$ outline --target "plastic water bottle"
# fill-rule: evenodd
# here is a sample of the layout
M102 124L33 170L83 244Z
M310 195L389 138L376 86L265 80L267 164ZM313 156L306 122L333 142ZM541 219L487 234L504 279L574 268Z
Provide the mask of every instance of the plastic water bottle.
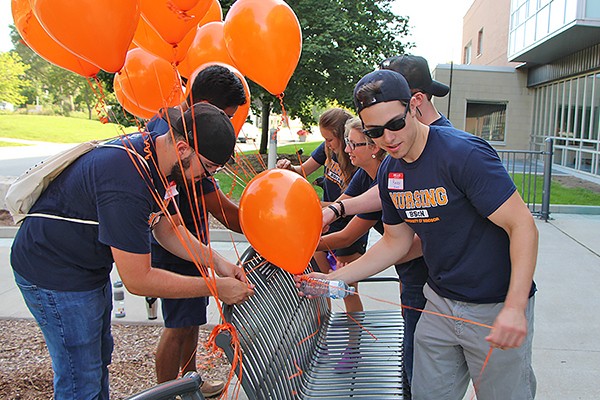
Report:
M355 293L355 288L349 286L344 282L340 280L309 279L308 279L301 281L300 290L305 296L322 297L328 297L334 299L340 299Z

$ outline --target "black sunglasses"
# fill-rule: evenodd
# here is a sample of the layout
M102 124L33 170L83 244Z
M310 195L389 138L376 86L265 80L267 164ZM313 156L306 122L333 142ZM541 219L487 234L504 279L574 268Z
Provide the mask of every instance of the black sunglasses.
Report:
M366 146L370 143L366 142L354 142L347 138L345 138L345 144L350 147L350 149L354 151L356 148L357 147Z
M224 167L223 165L216 166L216 167L215 171L211 173L203 161L202 162L202 158L199 154L198 156L198 159L205 172L205 178L209 178L213 176L215 174L221 171ZM213 168L215 167L210 167Z
M405 121L408 110L408 106L407 106L404 113L395 117L388 121L385 125L381 126L377 126L369 129L363 129L363 133L367 136L373 139L383 136L385 128L391 131L398 131L404 128L407 122Z

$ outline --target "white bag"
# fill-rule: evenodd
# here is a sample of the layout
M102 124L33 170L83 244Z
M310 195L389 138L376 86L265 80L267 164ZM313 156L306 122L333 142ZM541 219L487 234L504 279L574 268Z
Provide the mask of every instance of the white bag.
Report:
M93 221L83 220L50 215L46 214L29 214L29 211L43 192L54 179L58 176L73 162L86 153L100 146L107 147L117 147L136 155L148 167L146 160L134 150L115 144L106 144L101 141L95 140L82 143L48 158L31 167L15 180L8 189L5 199L7 209L12 216L15 223L18 224L27 216L38 216L57 219L68 220L74 222L97 225L99 222Z

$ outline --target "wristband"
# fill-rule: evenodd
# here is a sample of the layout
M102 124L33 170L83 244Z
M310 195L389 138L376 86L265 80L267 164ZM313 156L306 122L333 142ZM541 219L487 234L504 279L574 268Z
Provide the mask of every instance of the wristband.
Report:
M335 215L336 219L339 219L341 216L339 211L331 204L327 206L327 207L332 210Z
M340 206L340 212L339 214L342 218L346 217L345 207L342 201L340 200L341 201L336 201Z

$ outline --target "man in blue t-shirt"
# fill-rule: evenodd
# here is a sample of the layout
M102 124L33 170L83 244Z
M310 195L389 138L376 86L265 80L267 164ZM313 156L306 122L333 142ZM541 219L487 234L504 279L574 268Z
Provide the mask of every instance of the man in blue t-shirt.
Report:
M450 87L442 83L432 79L427 62L423 57L408 55L401 55L388 58L380 63L380 68L392 70L403 75L409 86L417 112L416 118L423 124L433 126L445 126L452 127L450 121L437 110L431 101L433 96L440 97L447 96ZM423 294L423 288L426 282L428 271L423 257L418 257L412 260L394 265L401 282L401 300L403 307L402 312L405 323L405 330L403 346L404 355L403 360L403 393L406 400L411 398L410 382L412 378L413 338L416 325L421 315L420 309L425 306L426 300ZM367 187L363 181L360 192L351 187L361 183L356 181L357 173L346 192L353 199L344 199L343 203L347 214L357 214L365 219L380 220L381 216L381 202L376 181L370 182ZM329 208L323 208L324 219L333 217L333 211ZM376 226L383 232L381 221ZM342 207L334 203L333 207Z
M393 71L381 70L365 75L355 87L354 100L366 134L391 155L380 166L377 178L383 208L384 236L363 257L327 277L352 283L383 270L408 253L416 233L422 241L422 251L429 269L428 281L424 289L427 304L416 328L412 394L415 399L461 399L471 378L476 384L477 397L481 399L532 399L535 395L535 378L531 365L534 291L533 275L536 263L538 234L533 218L495 152L484 140L453 128L424 125L418 121L414 98L404 77Z
M177 299L161 299L164 327L156 352L156 373L158 383L169 381L190 371L196 371L196 350L198 345L199 327L207 322L208 297ZM195 189L178 188L180 195L179 210L186 227L204 243L208 244L208 228L207 213L211 214L228 228L241 234L239 219L239 207L225 196L214 178L207 177L196 183ZM229 68L219 65L211 65L201 70L193 81L189 97L178 107L185 110L190 104L204 102L209 103L223 110L231 118L239 107L248 101L242 82ZM153 241L152 246L152 266L184 275L201 276L198 266L171 253ZM222 392L225 387L225 382L204 380L201 390L205 397L212 397ZM168 121L159 115L146 124L149 131L164 132L168 131Z
M171 134L144 133L121 137L109 146L100 146L77 159L54 180L42 194L31 209L33 215L26 218L15 237L11 251L11 261L16 281L28 307L41 328L52 359L54 374L54 395L56 399L109 399L108 372L113 346L110 324L111 320L112 299L109 275L114 262L127 289L136 295L179 298L211 295L210 288L202 278L184 276L150 267L150 237L152 233L163 246L179 256L206 266L212 266L219 276L215 283L220 299L228 303L240 303L252 295L242 270L218 255L212 254L168 213L177 197L174 187L202 178L230 158L236 141L230 120L220 109L207 104L198 104L182 115L180 111L169 110Z

